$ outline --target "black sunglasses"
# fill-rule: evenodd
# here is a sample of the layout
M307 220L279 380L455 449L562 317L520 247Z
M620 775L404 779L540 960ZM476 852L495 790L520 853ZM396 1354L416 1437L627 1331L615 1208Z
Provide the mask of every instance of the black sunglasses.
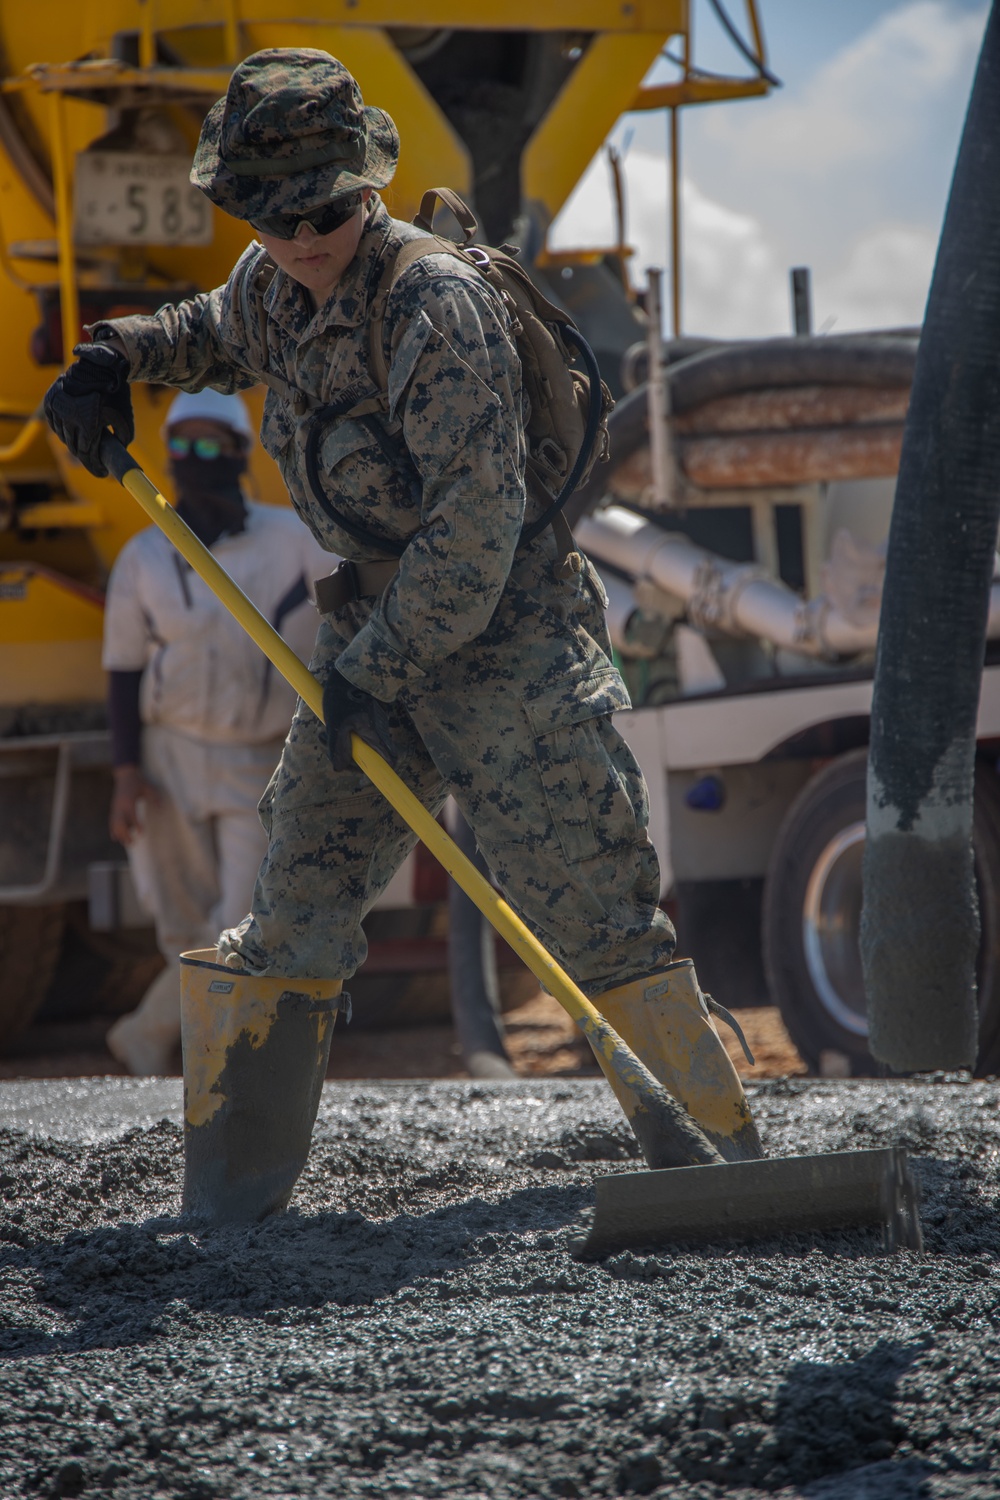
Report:
M294 239L301 224L307 223L319 237L328 235L349 221L355 214L362 201L361 193L355 193L344 198L338 199L325 208L318 207L299 215L276 215L256 218L249 221L252 227L262 233L284 240Z

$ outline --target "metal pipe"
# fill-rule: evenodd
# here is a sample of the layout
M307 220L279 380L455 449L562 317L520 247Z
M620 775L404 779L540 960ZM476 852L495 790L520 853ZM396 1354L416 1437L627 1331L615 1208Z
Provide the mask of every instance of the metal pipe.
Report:
M57 90L50 93L50 116L52 135L52 161L59 263L60 300L64 364L68 366L73 360L73 349L78 339L80 324L73 232L72 194L65 120L64 96Z
M646 308L648 324L648 381L647 385L648 417L652 479L652 509L663 509L669 505L672 487L669 482L668 427L668 396L662 346L662 292L663 272L651 267L648 272L647 299Z
M64 739L58 747L50 826L45 865L41 879L37 882L26 885L0 887L0 902L7 904L23 904L32 902L52 891L56 886L60 872L64 837L70 798L72 743Z
M605 574L602 578L608 598L608 605L606 611L606 620L613 645L620 650L627 645L629 637L629 625L639 609L631 584L615 574ZM632 654L626 650L625 654Z
M758 17L756 0L747 0L747 13L753 39L754 50L762 68L766 67L767 61L765 54L764 41Z
M234 66L240 61L242 53L241 30L238 7L238 0L226 0L224 26L224 44L227 61L232 62Z
M646 580L685 605L688 621L697 628L755 637L781 648L818 659L833 660L873 651L877 640L878 622L855 623L823 595L807 601L759 566L729 562L697 546L682 534L669 532L620 507L610 507L598 515L582 519L575 528L576 541L588 555L639 582ZM630 616L619 587L609 619L615 647L629 655L627 629ZM1000 581L995 581L990 594L989 636L1000 636Z
M139 37L139 69L146 69L154 67L156 63L156 50L154 0L146 0L141 6L142 12L142 19Z
M793 332L797 336L810 336L812 332L812 317L810 275L809 267L793 267L790 272Z
M679 154L680 150L680 125L678 108L674 105L669 112L670 133L671 243L672 308L672 330L674 338L681 338L681 219Z
M33 416L27 420L15 439L9 444L0 448L0 464L10 463L19 459L27 452L39 436L47 434L48 429L43 419L38 416Z

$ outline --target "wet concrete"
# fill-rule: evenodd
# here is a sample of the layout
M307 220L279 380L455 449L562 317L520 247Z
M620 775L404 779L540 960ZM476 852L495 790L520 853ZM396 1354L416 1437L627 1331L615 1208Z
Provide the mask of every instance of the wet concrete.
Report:
M221 1497L528 1497L656 1495L661 1500L804 1495L820 1500L946 1499L1000 1495L1000 1087L991 1083L774 1082L748 1089L766 1146L777 1154L908 1143L922 1184L925 1250L885 1255L874 1231L789 1237L756 1245L620 1254L596 1265L573 1262L565 1247L591 1200L594 1174L637 1167L631 1138L605 1084L597 1082L334 1084L325 1089L312 1154L291 1214L248 1231L187 1232L176 1218L181 1178L177 1085L99 1082L90 1109L80 1085L0 1085L0 1463L0 1496Z

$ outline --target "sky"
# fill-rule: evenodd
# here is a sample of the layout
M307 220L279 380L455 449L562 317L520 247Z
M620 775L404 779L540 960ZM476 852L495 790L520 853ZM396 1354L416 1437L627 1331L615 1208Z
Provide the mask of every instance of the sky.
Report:
M810 267L816 332L916 325L921 321L952 172L988 9L987 0L758 0L770 67L784 84L767 98L686 109L682 115L682 332L720 337L766 336L791 332L790 267ZM608 141L624 154L627 194L627 240L634 248L632 278L643 283L648 266L667 266L668 218L667 124L663 111L623 116ZM610 244L615 240L607 156L598 155L553 227L549 240L555 249ZM695 63L732 74L747 69L716 25L707 0L693 0ZM726 0L727 11L745 34L744 0ZM648 79L667 82L676 72L662 61Z

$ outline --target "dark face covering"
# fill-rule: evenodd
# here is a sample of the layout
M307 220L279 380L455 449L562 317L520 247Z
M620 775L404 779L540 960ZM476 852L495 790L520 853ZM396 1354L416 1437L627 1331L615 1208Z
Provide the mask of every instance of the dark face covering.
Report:
M222 455L217 458L204 460L191 453L183 457L170 457L170 471L176 497L175 509L206 546L211 546L222 534L235 534L245 529L246 509L240 486L240 479L246 470L247 462L244 455Z

